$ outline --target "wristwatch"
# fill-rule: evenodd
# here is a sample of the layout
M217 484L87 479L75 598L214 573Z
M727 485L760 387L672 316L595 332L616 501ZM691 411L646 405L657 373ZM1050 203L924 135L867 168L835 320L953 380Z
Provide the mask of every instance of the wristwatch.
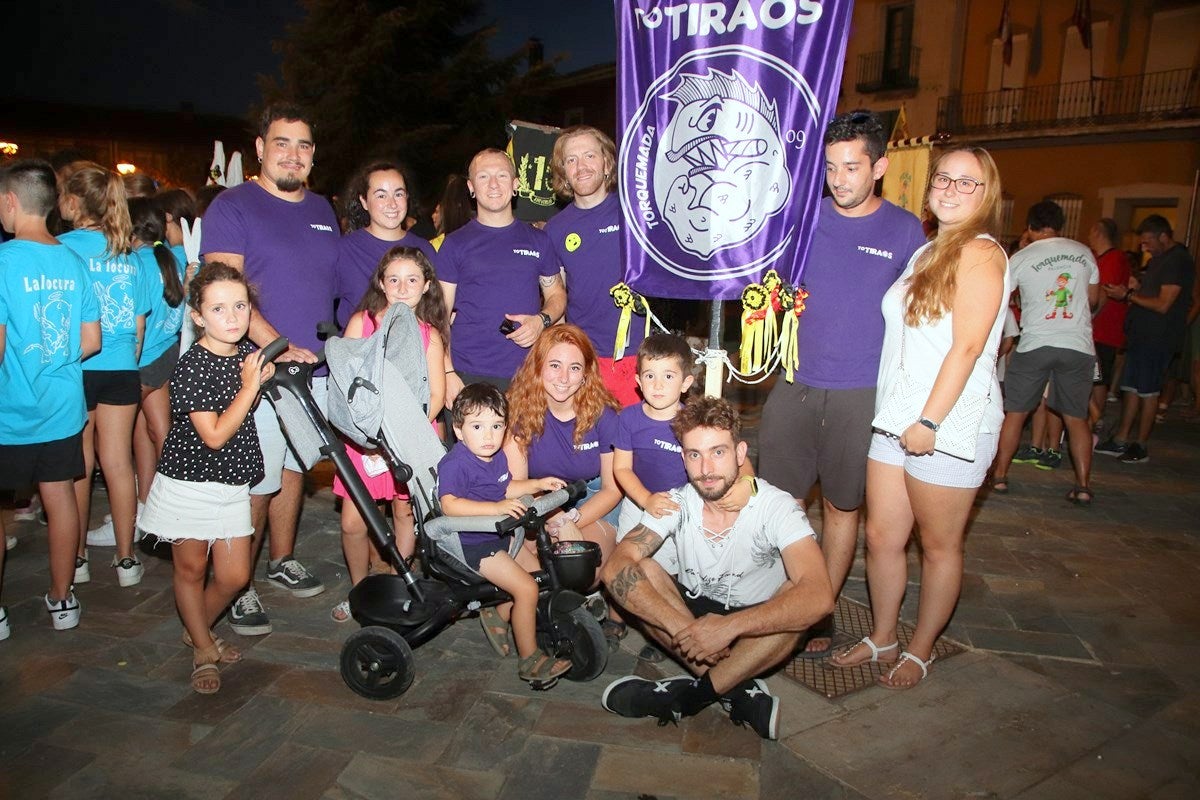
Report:
M552 323L551 316L544 312L540 312L539 316L542 322L544 329L550 327Z
M925 417L920 417L918 420L918 424L923 425L935 433L940 429L940 425Z

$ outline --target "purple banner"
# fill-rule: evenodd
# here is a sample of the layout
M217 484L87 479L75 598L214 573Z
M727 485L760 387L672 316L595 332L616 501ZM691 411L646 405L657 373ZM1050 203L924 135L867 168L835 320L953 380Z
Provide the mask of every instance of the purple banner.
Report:
M822 134L835 109L853 0L737 0L677 3L654 0L615 0L618 36L618 106L620 194L625 221L622 242L626 282L645 295L686 299L732 299L772 267L788 283L798 284L816 217L824 168Z

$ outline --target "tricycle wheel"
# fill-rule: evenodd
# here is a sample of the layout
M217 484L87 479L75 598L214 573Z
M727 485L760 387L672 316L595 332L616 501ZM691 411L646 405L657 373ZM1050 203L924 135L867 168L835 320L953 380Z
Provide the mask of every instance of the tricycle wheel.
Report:
M415 676L415 661L411 648L400 634L388 628L377 626L368 626L350 636L343 645L340 658L340 670L343 680L350 689L361 696L374 700L392 699L404 693L411 685Z
M600 625L584 606L577 606L569 611L553 609L551 613L553 630L539 633L539 645L548 652L560 658L570 658L573 667L565 676L568 680L583 682L595 680L607 667L608 647Z

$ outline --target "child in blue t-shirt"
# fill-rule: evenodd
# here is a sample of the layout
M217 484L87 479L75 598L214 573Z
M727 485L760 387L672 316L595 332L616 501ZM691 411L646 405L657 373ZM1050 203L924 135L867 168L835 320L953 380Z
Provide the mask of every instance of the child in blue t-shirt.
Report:
M137 491L132 453L134 425L141 397L138 360L145 333L145 319L151 305L139 259L132 254L133 239L127 197L121 175L90 162L76 162L63 169L58 211L74 227L58 239L85 260L101 314L102 348L84 364L83 379L89 420L83 436L85 471L75 485L81 525L74 584L83 584L91 579L86 546L87 523L90 516L92 469L97 462L104 476L114 529L116 553L112 562L120 587L130 587L140 583L145 569L133 550Z
M47 231L46 217L56 202L56 175L48 163L23 159L0 168L0 225L16 237L0 246L0 417L0 488L18 488L37 482L48 524L50 588L44 599L56 631L77 627L81 610L72 588L80 524L73 483L85 473L82 434L87 420L81 361L100 350L101 338L99 306L85 262L70 249L58 243Z
M479 383L466 386L458 395L452 407L452 422L458 442L438 465L438 491L442 509L447 516L520 516L525 510L521 495L564 488L565 482L557 478L511 480L503 445L507 426L508 406L504 394L492 385ZM519 678L532 683L548 684L571 669L571 660L556 660L537 647L535 618L539 588L529 571L508 554L512 537L479 532L460 532L459 536L465 563L514 598L512 603L482 610L479 615L488 641L500 656L509 656L509 620L519 659Z

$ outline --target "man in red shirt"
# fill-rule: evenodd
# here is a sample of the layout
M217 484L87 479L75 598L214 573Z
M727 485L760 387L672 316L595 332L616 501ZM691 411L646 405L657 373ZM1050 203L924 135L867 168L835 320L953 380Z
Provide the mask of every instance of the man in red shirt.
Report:
M1097 309L1093 312L1092 330L1099 367L1090 403L1090 423L1094 425L1102 418L1109 387L1114 379L1114 363L1118 350L1125 345L1124 325L1128 303L1109 299L1102 291ZM1131 273L1131 265L1125 252L1116 247L1118 227L1112 218L1101 218L1090 229L1088 243L1097 260L1101 285L1127 286Z

